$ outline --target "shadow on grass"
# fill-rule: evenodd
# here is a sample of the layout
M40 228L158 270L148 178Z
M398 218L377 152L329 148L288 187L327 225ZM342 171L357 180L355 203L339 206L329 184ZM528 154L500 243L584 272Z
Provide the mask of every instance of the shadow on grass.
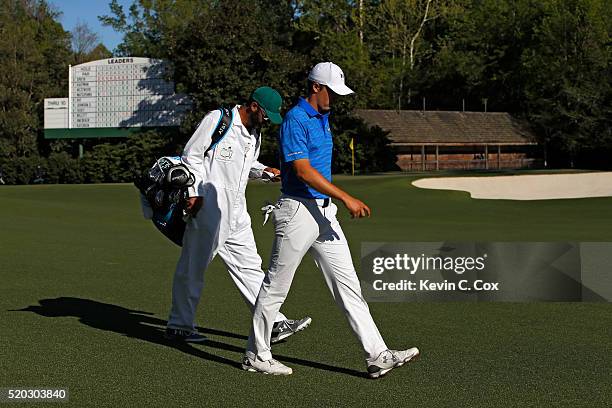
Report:
M39 299L39 305L29 306L23 309L13 311L32 312L45 317L77 317L81 323L93 328L116 333L155 344L166 346L196 357L238 368L242 367L240 362L227 359L204 351L190 344L170 341L164 337L166 321L155 317L149 312L129 309L119 306L87 299L68 297L61 297L53 299ZM278 360L319 369L365 378L365 373L354 370L281 355L274 355ZM247 336L221 330L198 327L199 332L206 334L243 340L247 340ZM209 347L244 354L244 348L209 339L203 345Z

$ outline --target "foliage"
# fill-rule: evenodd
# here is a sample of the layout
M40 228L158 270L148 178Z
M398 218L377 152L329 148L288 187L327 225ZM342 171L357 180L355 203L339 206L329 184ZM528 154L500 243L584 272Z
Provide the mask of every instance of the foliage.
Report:
M42 128L42 105L44 97L61 95L67 87L67 76L66 63L69 59L69 35L56 20L58 16L49 7L45 2L12 0L0 1L0 155L4 158L26 157L38 155L37 139L41 138Z
M477 110L506 111L529 121L549 151L548 162L560 166L611 167L612 161L606 159L612 145L612 10L607 0L265 0L241 1L135 0L128 10L111 0L110 14L99 19L125 36L113 54L161 58L174 63L170 74L179 92L189 94L195 107L178 132L169 136L149 132L147 137L122 140L87 141L84 159L76 160L75 143L54 147L41 137L43 98L65 95L68 63L82 57L88 60L109 57L108 51L100 44L83 57L70 49L71 35L60 26L57 16L43 0L6 0L0 6L0 161L13 170L4 170L10 182L31 182L32 169L44 164L50 182L92 182L129 180L130 175L145 168L156 155L179 151L205 113L219 106L245 102L253 88L265 84L279 89L288 108L305 92L307 72L315 63L329 59L342 67L356 95L340 99L334 108L332 124L336 141L334 172L351 172L351 152L347 144L354 138L357 172L385 171L394 160L381 129L369 129L350 115L355 108L392 109L421 109L424 98L428 109L460 110L464 100L467 110ZM265 129L261 162L277 163L276 128Z

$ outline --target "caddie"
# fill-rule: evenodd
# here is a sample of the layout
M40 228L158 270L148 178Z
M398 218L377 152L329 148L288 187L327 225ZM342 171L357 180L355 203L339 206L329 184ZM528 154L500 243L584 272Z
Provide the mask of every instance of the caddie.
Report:
M306 252L311 253L317 266L321 271L336 303L345 315L365 354L367 371L370 377L377 378L417 357L420 351L415 347L404 350L390 350L385 343L371 315L367 304L362 295L358 277L354 268L347 240L336 217L337 209L331 198L341 201L355 219L371 215L368 206L331 183L331 170L333 139L329 123L329 114L331 106L338 95L346 95L354 93L345 83L343 71L336 65L330 62L316 64L308 76L308 98L302 98L286 115L281 127L280 138L282 181L282 194L272 214L275 230L270 266L258 296L253 317L253 324L242 366L243 370L279 375L291 374L292 370L272 357L270 346L273 329L273 322L289 291L295 272Z
M259 129L267 120L279 125L282 120L280 113L282 98L277 91L269 87L260 87L254 91L246 105L237 105L233 109L212 111L206 115L184 148L181 160L194 175L195 183L188 189L189 196L186 211L188 215L180 258L174 275L172 293L172 304L166 331L167 339L195 343L203 342L206 338L197 332L195 322L196 309L204 286L204 272L217 253L226 265L232 279L252 311L253 306L264 277L248 213L245 192L249 178L277 177L281 174L278 169L265 166L258 161L261 143ZM279 341L307 327L312 320L308 317L298 320L288 320L280 311L274 318L275 341Z

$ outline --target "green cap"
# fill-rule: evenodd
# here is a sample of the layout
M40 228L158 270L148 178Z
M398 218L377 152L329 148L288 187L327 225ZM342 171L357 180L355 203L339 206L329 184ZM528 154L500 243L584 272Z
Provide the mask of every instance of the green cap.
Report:
M256 89L251 95L250 99L257 102L266 112L266 114L272 123L277 124L282 124L282 117L280 114L280 110L283 102L280 94L274 89L270 87L264 86Z

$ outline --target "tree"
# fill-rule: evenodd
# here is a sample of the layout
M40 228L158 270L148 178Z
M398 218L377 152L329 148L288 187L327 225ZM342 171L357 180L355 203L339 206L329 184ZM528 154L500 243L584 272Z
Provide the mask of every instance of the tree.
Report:
M612 61L610 11L609 4L604 0L551 0L545 4L544 16L536 29L536 41L533 47L526 49L522 59L527 75L525 95L527 99L527 116L539 131L548 147L566 154L572 167L575 159L581 152L605 149L609 152L612 145L612 82L610 65Z
M83 61L83 62L92 61L103 59L107 59L112 57L112 52L107 49L102 43L99 43L96 47L91 50L85 57Z
M428 108L458 109L465 97L468 109L481 110L483 99L488 99L490 109L508 111L530 120L548 146L572 156L611 145L610 36L612 11L605 0L288 0L281 1L257 0L247 3L229 0L222 2L210 0L199 2L165 0L149 1L139 0L125 11L115 0L111 2L111 15L100 17L103 22L124 33L124 40L117 50L124 55L143 55L170 60L174 65L173 77L179 91L192 95L196 109L182 129L185 139L206 110L245 99L252 88L265 83L277 87L289 104L304 91L307 71L318 61L332 60L343 68L349 84L358 92L334 108L334 133L341 144L355 137L359 164L360 140L373 145L363 129L349 115L355 107L404 109L413 105L417 95L428 98ZM339 148L335 170L348 171L345 151Z
M164 1L139 3L131 6L127 14L115 0L111 4L112 16L102 16L100 21L124 33L124 40L118 47L119 52L129 55L145 55L170 61L173 65L172 76L178 91L190 95L195 104L194 112L185 124L185 132L189 133L205 112L220 105L246 101L251 91L264 84L277 88L286 99L292 98L297 93L294 78L304 75L305 65L298 56L292 53L292 38L287 29L293 16L291 2L262 1L248 3L235 1L214 2L210 1L201 3Z
M417 47L424 25L437 16L432 16L432 0L426 0L422 1L418 0L407 1L399 0L384 0L381 5L382 17L390 23L387 26L388 31L387 35L389 40L387 44L392 55L393 68L397 73L398 83L396 91L397 99L397 109L401 111L404 95L404 84L407 66L410 72L414 70ZM411 88L408 92L407 102L411 103ZM399 58L399 62L395 61Z
M70 56L69 35L56 20L57 16L44 1L7 0L0 3L0 158L9 159L21 156L36 156L38 152L37 139L42 138L42 106L44 98L62 96L67 85L67 62Z
M99 38L98 34L91 30L91 28L86 23L78 22L72 31L72 47L74 54L76 64L80 64L86 61L88 53L89 54L94 50L99 43Z

